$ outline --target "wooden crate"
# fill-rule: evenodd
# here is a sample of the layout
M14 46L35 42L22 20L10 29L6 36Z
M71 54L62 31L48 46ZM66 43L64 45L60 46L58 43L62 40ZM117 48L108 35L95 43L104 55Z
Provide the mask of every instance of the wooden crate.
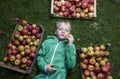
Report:
M108 45L103 45L103 48L102 45L97 45L95 46L91 46L79 48L77 50L78 58L79 62L80 74L80 79L89 79L87 78L94 79L99 79L97 78L104 79L109 79L106 77L111 77L112 79L111 70L111 63L109 59L110 55L110 53L108 49Z
M97 17L96 12L96 0L93 0L93 2L88 4L88 7L85 6L85 8L82 7L82 5L86 5L85 2L86 0L51 0L51 12L50 12L52 17L66 18L81 19L91 19ZM67 5L67 1L71 6L75 6L74 11L70 9L72 9L73 8L68 5L68 7L64 6ZM87 8L90 7L89 4L91 4L91 8ZM78 1L78 2L74 2L76 1ZM74 1L72 2L70 1ZM78 4L79 3L79 6Z
M29 54L27 54L25 53L25 55L21 56L21 58L20 58L20 64L19 65L16 65L14 64L15 63L15 60L11 62L10 60L10 56L13 55L13 52L10 54L10 51L9 51L9 54L8 51L9 49L12 49L13 50L12 48L9 48L8 46L4 57L3 57L3 61L2 62L0 62L0 65L1 67L6 68L11 70L13 70L24 74L28 74L31 73L33 67L37 56L37 53L39 49L41 44L41 40L42 40L43 34L44 33L44 28L41 25L31 24L30 23L27 23L26 25L23 25L21 23L22 20L17 20L17 23L15 29L13 33L10 40L9 43L13 43L14 44L13 41L15 41L17 39L18 40L18 38L15 37L15 33L18 31L18 28L21 25L26 28L28 25L31 25L32 26L32 25L36 25L34 28L38 27L39 28L39 30L37 34L32 34L32 32L30 33L30 31L29 31L29 34L27 34L28 37L30 37L30 36L36 36L36 40L38 40L38 42L37 42L38 44L33 43L33 44L31 43L30 45L29 43L26 43L23 45L23 43L21 43L22 41L20 41L20 45L21 45L25 47L25 46L28 46L29 47L30 46L32 48L32 46L35 46L36 47L36 50L34 51L32 49L30 50ZM18 50L19 45L16 45L16 49L15 50L17 50L17 53L16 54L14 54L15 57L15 59L18 59L16 55L19 54L21 55L21 51ZM29 64L29 67L27 63L28 63L28 61L26 61L26 63L22 63L22 58L27 58L27 60L31 60L32 62L31 64ZM34 57L31 57L30 53L34 53ZM25 65L25 68L20 68L24 66L21 66L23 64ZM21 35L23 34L21 33L22 31L20 33ZM40 35L40 36L36 36L38 34L38 35ZM27 39L27 37L24 40L26 40ZM22 51L25 52L25 50ZM4 58L7 57L7 59ZM28 69L27 69L28 66ZM34 33L36 33L34 32ZM26 48L26 49L28 49ZM39 34L38 33L39 33ZM35 40L34 40L35 41ZM29 44L29 45L28 44ZM36 46L35 46L36 45ZM25 48L24 48L25 49Z

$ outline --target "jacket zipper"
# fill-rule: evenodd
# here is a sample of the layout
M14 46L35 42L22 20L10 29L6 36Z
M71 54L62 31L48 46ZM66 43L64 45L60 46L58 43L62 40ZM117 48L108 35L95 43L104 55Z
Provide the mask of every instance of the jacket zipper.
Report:
M59 74L57 79L60 79L61 74Z
M52 57L50 64L52 64L56 51L57 47L58 47L60 43L59 41L55 47ZM48 79L49 73L48 74L46 78L47 79Z

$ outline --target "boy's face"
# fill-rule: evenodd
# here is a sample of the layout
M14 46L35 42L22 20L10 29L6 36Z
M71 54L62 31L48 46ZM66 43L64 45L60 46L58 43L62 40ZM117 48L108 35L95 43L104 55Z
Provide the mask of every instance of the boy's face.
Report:
M71 34L70 33L70 26L66 25L64 23L62 24L58 27L57 28L55 32L55 33L59 39L65 39L67 35Z

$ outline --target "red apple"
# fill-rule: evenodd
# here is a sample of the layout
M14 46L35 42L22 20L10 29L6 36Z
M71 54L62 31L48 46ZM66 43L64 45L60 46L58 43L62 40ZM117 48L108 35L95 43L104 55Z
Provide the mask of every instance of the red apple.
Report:
M32 60L28 60L27 63L28 67L29 66L32 64Z
M33 58L37 55L33 52L30 53L30 58Z
M80 16L81 9L80 8L76 8L75 11L75 12L79 13Z
M93 71L91 71L90 74L91 77L96 75L97 74Z
M110 62L107 62L106 64L108 68L109 71L111 69L111 65Z
M32 29L32 34L35 35L38 33L37 29L33 28L35 29Z
M105 55L104 51L99 51L99 55L98 53L99 57L104 57Z
M25 49L25 54L28 55L30 54L31 50L28 48Z
M57 7L61 7L62 5L61 1L58 1L56 4Z
M88 4L88 2L87 1L83 1L82 4L82 8L87 8Z
M33 36L30 36L31 41L35 41L36 40L36 36L32 35Z
M68 11L65 11L64 14L65 17L68 17L70 15Z
M56 6L54 6L54 12L56 13L60 12L60 8Z
M84 64L88 64L89 63L88 59L84 59L83 62Z
M81 66L82 69L85 70L87 69L87 65L82 63Z
M90 76L90 72L87 70L86 70L83 72L85 76Z
M94 66L92 65L88 65L88 69L89 71L93 71L94 70Z
M10 42L7 44L8 48L12 48L13 45L12 42Z
M11 54L12 52L12 55L16 55L18 52L18 50L14 49L16 50L12 50Z
M96 63L96 60L93 58L92 57L89 61L89 63L93 65L94 64Z
M109 56L110 52L109 54L109 51L104 51L104 54L106 57Z
M97 79L97 78L94 74L92 77L91 75L91 79Z
M93 4L94 0L89 0L89 3L92 4Z
M81 7L82 3L81 1L77 3L76 2L76 7L79 7L77 8Z
M101 68L98 66L94 68L94 72L96 73L100 73L101 72Z
M109 70L107 66L105 65L103 66L101 66L101 68L102 72L107 73Z
M28 25L27 28L30 32L32 29L32 25Z
M22 32L23 35L27 35L28 34L28 30L27 29L23 29Z
M77 13L75 12L73 12L71 16L71 17L76 18L77 18Z
M27 25L27 21L25 20L21 20L21 24L23 25Z
M21 59L21 61L24 65L25 64L27 63L28 59L24 57Z
M7 51L7 52L10 56L12 53L12 49L9 48Z
M67 8L71 7L72 4L68 1L67 2L66 0L65 5Z
M63 5L63 7L62 5L60 10L63 12L67 11L66 10L66 6Z
M24 41L21 41L21 43L23 46L27 44L26 40L22 40Z
M94 51L99 51L100 49L100 47L98 46L94 46L93 50L94 48Z
M21 59L21 54L17 54L16 57L16 59Z
M41 34L38 33L37 36L37 38L41 38Z
M94 12L94 8L95 7L91 6L88 8L89 12Z
M13 44L11 49L13 50L16 50L18 48L14 45Z
M27 43L29 44L31 42L31 38L28 37L26 40Z
M72 5L69 9L72 14L75 10L75 5Z
M20 43L18 40L14 40L14 44L17 45L21 44Z
M20 32L18 31L17 30L14 34L14 37L17 38L20 36Z
M106 76L102 73L98 73L97 76L98 79L104 79L105 77Z

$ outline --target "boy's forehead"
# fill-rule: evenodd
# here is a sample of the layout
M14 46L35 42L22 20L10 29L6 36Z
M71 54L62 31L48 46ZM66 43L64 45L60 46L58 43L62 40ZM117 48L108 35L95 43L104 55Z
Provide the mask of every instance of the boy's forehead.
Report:
M57 27L60 28L70 29L70 26L64 23L62 23Z

